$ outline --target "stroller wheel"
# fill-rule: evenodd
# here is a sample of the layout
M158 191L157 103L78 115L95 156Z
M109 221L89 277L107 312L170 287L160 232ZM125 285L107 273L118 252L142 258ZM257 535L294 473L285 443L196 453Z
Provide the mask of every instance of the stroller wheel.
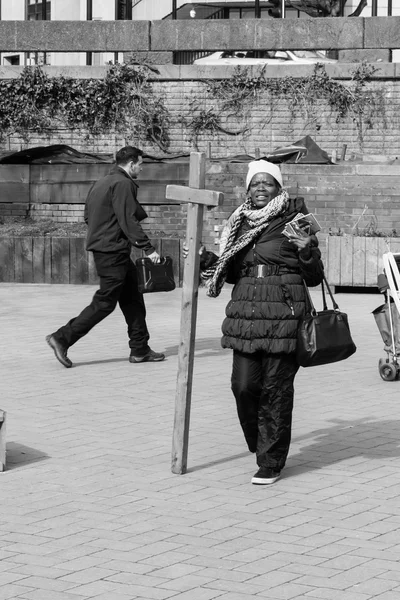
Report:
M398 371L397 366L392 363L388 362L384 359L381 358L379 361L379 373L382 379L386 381L394 381L397 377Z

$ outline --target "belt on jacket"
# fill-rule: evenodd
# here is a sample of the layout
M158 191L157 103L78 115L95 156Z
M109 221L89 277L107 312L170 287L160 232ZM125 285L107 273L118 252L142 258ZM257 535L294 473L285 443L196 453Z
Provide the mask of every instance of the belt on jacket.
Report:
M253 265L242 265L239 275L242 277L248 276L249 277L255 277L260 278L272 275L288 274L292 273L296 274L300 274L300 270L295 268L290 268L285 266L269 264L263 264Z

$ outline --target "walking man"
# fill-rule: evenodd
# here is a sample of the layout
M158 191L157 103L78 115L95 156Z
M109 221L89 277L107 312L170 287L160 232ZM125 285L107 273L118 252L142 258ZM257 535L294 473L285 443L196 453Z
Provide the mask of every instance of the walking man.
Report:
M130 258L131 246L143 250L153 263L160 263L160 257L139 223L148 216L137 200L137 185L135 181L142 168L143 151L130 145L119 150L116 155L116 164L107 175L96 182L89 191L85 207L85 221L88 226L86 250L92 251L97 272L100 279L100 289L95 293L91 302L81 313L55 332L46 337L46 341L53 350L58 361L66 368L72 367L72 362L67 355L68 349L91 330L97 324L113 312L118 302L127 324L129 341L131 363L164 361L165 355L152 350L148 344L149 334L146 323L146 311L143 296L138 290L137 269Z

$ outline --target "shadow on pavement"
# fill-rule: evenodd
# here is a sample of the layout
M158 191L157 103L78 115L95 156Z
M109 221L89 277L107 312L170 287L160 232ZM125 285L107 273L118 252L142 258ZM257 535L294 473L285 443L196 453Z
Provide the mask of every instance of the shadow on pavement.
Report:
M222 354L227 352L227 350L221 347L221 336L210 338L196 339L195 348L195 356L199 357L210 357ZM177 355L179 347L178 345L168 346L164 351L167 357Z
M187 473L192 472L204 469L221 464L233 461L242 458L246 457L250 454L249 451L245 451L245 452L227 457L226 457L213 461L192 467L187 469Z
M41 461L50 458L47 454L39 450L14 442L8 442L6 445L6 471L12 470L19 467Z
M113 363L122 362L128 362L129 355L128 354L122 358L114 358L98 360L89 361L81 362L73 362L73 368L84 366Z
M297 465L301 464L302 469L311 470L340 462L355 457L361 457L373 459L396 458L400 456L400 420L385 420L381 421L363 418L350 421L337 419L333 421L334 425L328 428L315 430L306 435L294 437L293 443L302 447L292 457ZM300 442L305 442L311 438L310 443L303 446ZM312 462L312 466L306 464Z

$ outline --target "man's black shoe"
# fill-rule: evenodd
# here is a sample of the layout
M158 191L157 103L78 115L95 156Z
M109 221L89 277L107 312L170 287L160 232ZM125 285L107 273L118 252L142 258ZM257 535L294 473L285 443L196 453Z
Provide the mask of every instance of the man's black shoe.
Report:
M166 356L162 353L158 353L150 349L144 356L135 356L131 354L129 358L129 362L133 363L152 362L159 362L164 360Z
M67 352L68 348L55 339L54 335L50 335L46 336L46 340L49 346L52 348L57 359L64 367L68 368L72 367L73 363L67 356Z

